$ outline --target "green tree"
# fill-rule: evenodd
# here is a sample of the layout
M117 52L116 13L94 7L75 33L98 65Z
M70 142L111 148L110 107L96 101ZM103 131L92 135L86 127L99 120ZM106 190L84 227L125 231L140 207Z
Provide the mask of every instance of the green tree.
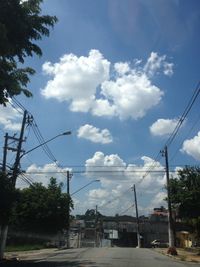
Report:
M11 226L12 227L19 230L24 230L34 232L51 233L55 233L60 230L66 227L67 223L67 212L68 202L70 202L70 208L74 207L73 206L71 198L65 193L62 193L62 184L57 184L56 179L52 177L49 184L47 188L40 183L36 183L31 186L20 191L20 197L13 211L13 215L12 219Z
M200 220L200 168L198 167L187 167L187 166L181 170L178 171L178 176L179 177L170 179L170 194L171 198L172 206L178 210L178 217L190 223L194 228L199 239L200 237L200 230L199 226Z
M18 196L18 190L13 187L11 180L7 175L2 172L0 172L0 226L3 225L7 224L9 221L9 220L13 205L17 200Z
M43 0L29 0L25 1L17 0L0 0L0 104L6 104L7 98L23 93L29 98L32 94L26 87L29 81L29 75L33 75L35 73L34 69L27 67L21 67L24 61L27 56L33 56L33 54L40 56L42 55L42 49L34 42L41 39L44 36L49 36L49 27L53 27L57 20L56 16L42 15L40 5Z

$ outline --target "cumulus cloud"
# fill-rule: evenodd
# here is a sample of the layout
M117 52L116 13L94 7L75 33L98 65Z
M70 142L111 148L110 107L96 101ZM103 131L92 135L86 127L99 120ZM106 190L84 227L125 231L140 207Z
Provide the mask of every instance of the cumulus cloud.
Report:
M93 49L89 52L88 56L77 56L73 54L67 54L60 58L59 62L55 63L47 62L43 64L43 70L45 74L50 76L50 79L42 90L42 95L46 98L54 98L60 101L65 101L69 103L70 110L74 112L89 112L95 116L116 116L122 119L132 118L135 119L142 118L148 111L159 103L163 95L162 90L152 82L153 76L159 73L170 76L173 74L173 63L169 63L166 58L166 55L160 56L156 53L152 52L146 63L142 65L142 61L137 59L131 62L116 62L112 64L108 59L105 59L101 52Z
M30 165L27 169L25 175L32 183L34 182L41 183L45 186L47 186L49 183L51 177L52 177L56 178L58 183L63 182L63 183L66 182L66 173L67 171L71 171L71 169L67 168L58 167L56 163L48 163L50 164L45 164L45 165L41 167L34 164ZM16 187L21 188L28 187L29 185L28 183L24 181L24 176L22 175L23 176L19 176L17 180Z
M53 64L47 61L43 66L43 71L47 74L53 76L53 79L48 81L46 87L42 90L42 94L47 98L55 98L60 101L67 101L71 102L70 109L73 111L77 111L86 112L90 110L95 98L96 89L101 83L109 78L109 74L110 62L103 58L103 55L97 50L91 50L87 58L83 56L79 57L73 54L67 54L60 58L60 62Z
M76 135L80 138L83 138L91 141L95 143L99 143L106 144L113 142L113 139L111 134L108 129L106 129L100 130L100 129L88 124L86 124L82 126L78 129L78 134Z
M166 205L166 201L163 199L166 199L167 195L167 193L165 192L158 192L154 197L151 202L150 205L151 209L155 208L156 207L164 206Z
M97 202L99 208L102 213L119 213L126 209L130 204L133 198L133 194L131 187L136 184L138 195L145 193L145 198L149 199L149 203L148 207L140 202L140 214L142 214L153 207L157 207L160 203L163 204L162 194L158 195L159 192L163 193L163 190L165 182L165 174L164 167L158 162L153 161L150 157L145 156L141 157L142 163L141 165L137 164L128 164L116 154L106 155L102 152L98 151L90 158L86 160L85 167L86 168L85 175L88 179L100 179L101 183L101 188L91 190L86 194L87 202L87 207L94 208ZM153 165L155 172L146 173ZM82 206L86 208L83 204Z
M22 116L21 114L8 103L6 107L5 107L2 105L0 105L0 125L2 125L4 129L4 130L19 131L21 127L21 122L18 122L21 120Z
M158 119L157 121L153 123L150 127L150 131L152 135L157 136L163 136L171 134L174 130L178 122L178 119Z
M186 153L187 154L191 156L195 159L199 161L200 159L200 130L197 135L197 136L193 137L195 138L189 139L184 141L181 151Z
M160 56L159 57L158 53L152 52L150 55L150 56L147 61L147 62L144 67L145 72L149 75L152 76L159 72L159 71L163 71L164 74L168 76L171 76L173 73L173 63L170 63L166 61L166 55Z

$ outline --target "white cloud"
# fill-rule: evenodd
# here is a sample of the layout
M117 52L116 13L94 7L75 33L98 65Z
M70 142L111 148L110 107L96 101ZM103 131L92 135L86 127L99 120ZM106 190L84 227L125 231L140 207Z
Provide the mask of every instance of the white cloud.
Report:
M160 101L162 97L163 93L159 88L152 84L146 74L142 74L132 71L134 72L116 78L116 80L112 80L103 82L102 87L102 93L106 99L110 99L113 101L115 108L115 115L120 117L121 119L125 119L129 117L136 119L141 118L145 116L148 110L157 105Z
M157 136L162 136L171 134L174 130L178 122L178 119L158 119L157 121L153 123L150 127L150 131L152 135Z
M145 194L145 198L149 199L148 207L140 202L140 214L144 214L155 205L154 207L159 206L161 202L163 205L162 199L163 189L165 182L165 176L164 167L158 162L154 162L151 158L144 156L140 159L144 162L140 165L136 164L128 164L116 154L106 155L99 151L94 154L90 159L86 160L85 164L86 168L85 176L90 179L100 179L101 183L101 188L90 190L86 195L85 205L81 205L82 209L94 208L97 203L100 210L103 214L113 214L122 212L130 206L133 200L133 193L131 189L132 185L136 184L138 196ZM152 166L153 164L155 172L149 172L144 178L143 176ZM160 191L162 194L158 194ZM131 215L132 211L130 211Z
M189 139L184 141L181 151L186 153L187 154L191 156L195 159L199 161L200 159L200 132L198 132L197 136L193 137L195 138Z
M100 129L88 124L86 124L82 126L78 129L78 134L76 135L80 138L83 138L91 141L95 143L99 143L106 144L113 142L113 138L108 129L106 129L100 130Z
M159 72L161 69L165 75L170 76L173 74L173 63L170 63L166 61L166 55L160 56L159 57L158 53L152 52L150 56L147 61L147 62L144 67L145 72L149 75L152 76Z
M117 62L119 63L115 63L114 66L114 67L116 71L119 75L123 75L130 71L130 67L128 63L127 62L123 63L124 62Z
M6 107L5 107L2 105L0 105L0 123L4 128L4 130L19 131L21 127L21 122L17 122L22 119L22 115L8 103ZM11 100L10 101L11 103Z
M70 109L73 111L77 111L86 112L90 110L92 105L95 98L96 89L101 83L109 78L109 74L110 62L103 58L103 55L97 50L91 50L88 57L78 57L73 54L67 54L60 58L60 62L53 64L47 61L43 66L43 71L47 74L53 76L53 79L49 81L46 86L42 91L42 94L47 98L55 98L60 101L67 101L71 102Z
M52 177L56 178L58 183L62 182L65 183L66 181L66 173L69 169L70 172L72 170L68 168L62 168L57 166L56 163L49 163L51 164L46 164L43 166L42 167L38 166L35 164L30 165L27 169L25 175L33 182L41 183L45 186L47 186L49 183L51 177ZM28 187L29 185L25 182L23 181L23 177L19 176L17 180L16 186L19 188Z
M163 199L166 199L167 195L166 192L158 192L154 197L151 202L150 206L151 208L152 209L156 207L164 206L166 205L166 201Z
M45 74L50 75L50 79L47 83L45 87L41 92L45 98L54 98L60 101L66 101L70 104L69 109L74 112L89 112L95 116L116 116L121 119L125 119L129 118L136 119L143 117L148 111L159 103L163 95L161 89L152 82L153 76L161 72L165 75L169 76L173 74L173 64L166 61L166 55L160 56L156 53L152 52L146 63L142 66L142 61L138 59L132 62L132 67L130 62L117 62L113 64L108 60L104 58L100 51L92 49L87 57L83 56L79 57L73 54L67 54L60 58L60 61L54 64L47 62L43 65L43 70Z

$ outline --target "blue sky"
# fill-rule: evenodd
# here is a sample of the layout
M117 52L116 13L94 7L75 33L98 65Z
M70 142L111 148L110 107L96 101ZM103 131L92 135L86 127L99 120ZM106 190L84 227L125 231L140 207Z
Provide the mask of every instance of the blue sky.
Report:
M94 179L100 179L100 182L94 182L73 196L75 206L74 213L83 213L88 208L94 208L97 204L101 213L108 214L121 213L133 204L133 194L130 188L134 183L138 192L139 214L148 214L153 208L163 204L165 178L163 173L153 172L142 178L146 171L154 164L153 160L165 143L187 105L199 80L199 49L200 45L199 30L200 4L198 0L182 1L175 0L163 1L131 0L119 1L93 0L54 1L46 0L42 5L42 14L56 15L59 21L52 30L49 38L45 38L38 43L43 51L43 56L39 58L35 56L26 60L25 64L34 68L37 72L31 79L29 87L33 94L33 98L28 99L23 96L16 97L33 115L45 140L67 130L72 130L72 135L59 138L49 143L49 147L60 165L60 169L46 156L42 149L38 149L24 157L21 163L22 169L27 171L32 180L47 183L52 175L64 182L64 190L66 190L66 176L57 172L69 169L74 173L70 183L72 193ZM198 98L174 141L169 148L170 165L173 170L186 164L197 165L200 159L199 99ZM9 106L5 108L1 107L0 124L3 147L3 134L18 132L21 114ZM26 132L27 139L23 149L28 150L38 144L32 130ZM164 158L160 157L154 170L163 170ZM19 177L17 186L27 186ZM9 155L9 163L13 164L13 155ZM126 213L134 215L133 207ZM35 175L38 171L44 173Z

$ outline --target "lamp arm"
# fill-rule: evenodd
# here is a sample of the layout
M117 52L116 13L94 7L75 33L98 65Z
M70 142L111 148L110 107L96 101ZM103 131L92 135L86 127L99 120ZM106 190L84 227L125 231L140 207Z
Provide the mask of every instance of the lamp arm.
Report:
M20 156L21 159L24 155L25 155L40 147L53 140L60 136L64 135L62 134L60 134L48 140L41 144L40 144L37 146L27 151Z

